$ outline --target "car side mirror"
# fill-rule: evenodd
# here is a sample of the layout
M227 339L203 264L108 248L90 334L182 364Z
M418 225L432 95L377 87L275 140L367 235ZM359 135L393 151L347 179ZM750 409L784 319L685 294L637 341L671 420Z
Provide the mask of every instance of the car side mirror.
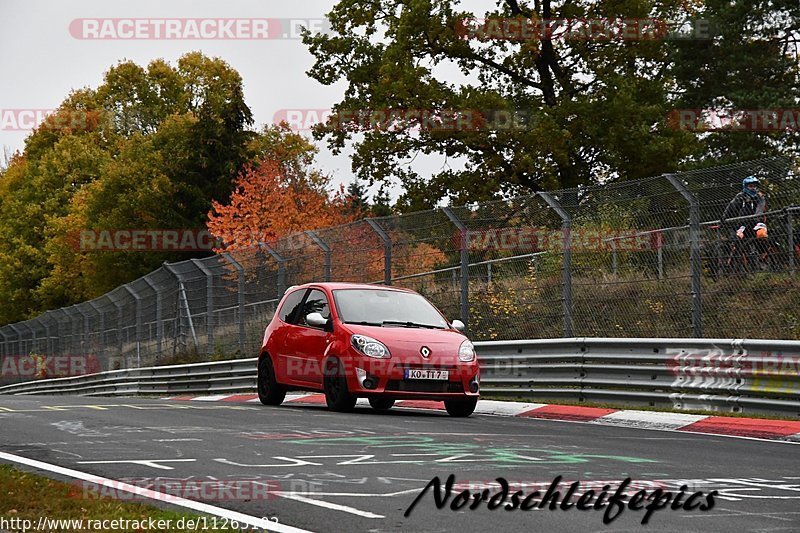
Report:
M306 323L311 326L316 327L322 327L325 331L329 332L333 332L333 323L331 319L326 319L318 312L307 314L306 319Z
M465 324L461 321L457 319L453 320L451 326L455 329L463 333L464 332L466 328Z

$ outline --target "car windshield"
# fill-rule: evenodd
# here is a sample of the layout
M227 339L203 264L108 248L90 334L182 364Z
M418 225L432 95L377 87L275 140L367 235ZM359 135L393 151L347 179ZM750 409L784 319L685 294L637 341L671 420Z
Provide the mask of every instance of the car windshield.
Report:
M421 327L448 328L448 324L432 304L419 294L389 290L373 289L347 289L334 291L334 297L339 316L342 322L382 326Z

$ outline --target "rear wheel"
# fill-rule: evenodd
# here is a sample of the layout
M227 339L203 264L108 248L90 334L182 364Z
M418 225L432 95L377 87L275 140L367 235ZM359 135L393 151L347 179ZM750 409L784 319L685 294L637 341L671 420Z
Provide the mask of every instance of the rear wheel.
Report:
M369 402L372 408L376 410L388 410L394 405L395 401L394 399L380 398L369 398Z
M469 417L475 410L478 398L470 398L466 400L445 400L445 408L450 415L456 417Z
M342 363L337 359L329 359L326 363L323 385L326 401L328 408L334 411L346 412L352 410L356 404L357 398L350 393L348 388L344 370Z
M279 384L276 380L273 365L269 356L264 354L259 362L258 368L257 387L259 399L263 405L280 405L285 398L286 392L286 388Z

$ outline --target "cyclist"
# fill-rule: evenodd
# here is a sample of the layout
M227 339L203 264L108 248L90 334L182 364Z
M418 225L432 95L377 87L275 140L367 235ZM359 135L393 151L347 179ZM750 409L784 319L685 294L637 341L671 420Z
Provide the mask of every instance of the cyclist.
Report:
M759 254L765 253L768 249L766 219L764 215L766 203L765 195L759 189L760 184L758 178L752 175L745 178L742 183L742 191L737 194L726 207L721 218L721 224L724 228L727 220L734 217L735 236L742 244L744 250L748 250L751 244L755 244L756 249Z

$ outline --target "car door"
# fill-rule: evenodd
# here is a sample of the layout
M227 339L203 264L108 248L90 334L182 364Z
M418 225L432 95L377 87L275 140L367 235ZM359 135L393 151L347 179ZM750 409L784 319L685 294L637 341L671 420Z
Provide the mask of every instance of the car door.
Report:
M282 383L288 383L297 379L299 365L294 346L295 342L293 339L296 335L297 325L297 319L301 314L304 296L308 293L308 289L298 289L286 296L283 304L277 312L280 321L271 336L271 345L274 367L278 381Z
M292 333L292 341L295 351L295 357L301 360L302 370L299 374L303 376L303 380L320 385L322 384L322 360L331 337L323 328L309 325L306 321L306 316L311 313L320 313L324 318L329 319L331 314L328 299L324 292L318 289L312 289L305 298L302 309Z

